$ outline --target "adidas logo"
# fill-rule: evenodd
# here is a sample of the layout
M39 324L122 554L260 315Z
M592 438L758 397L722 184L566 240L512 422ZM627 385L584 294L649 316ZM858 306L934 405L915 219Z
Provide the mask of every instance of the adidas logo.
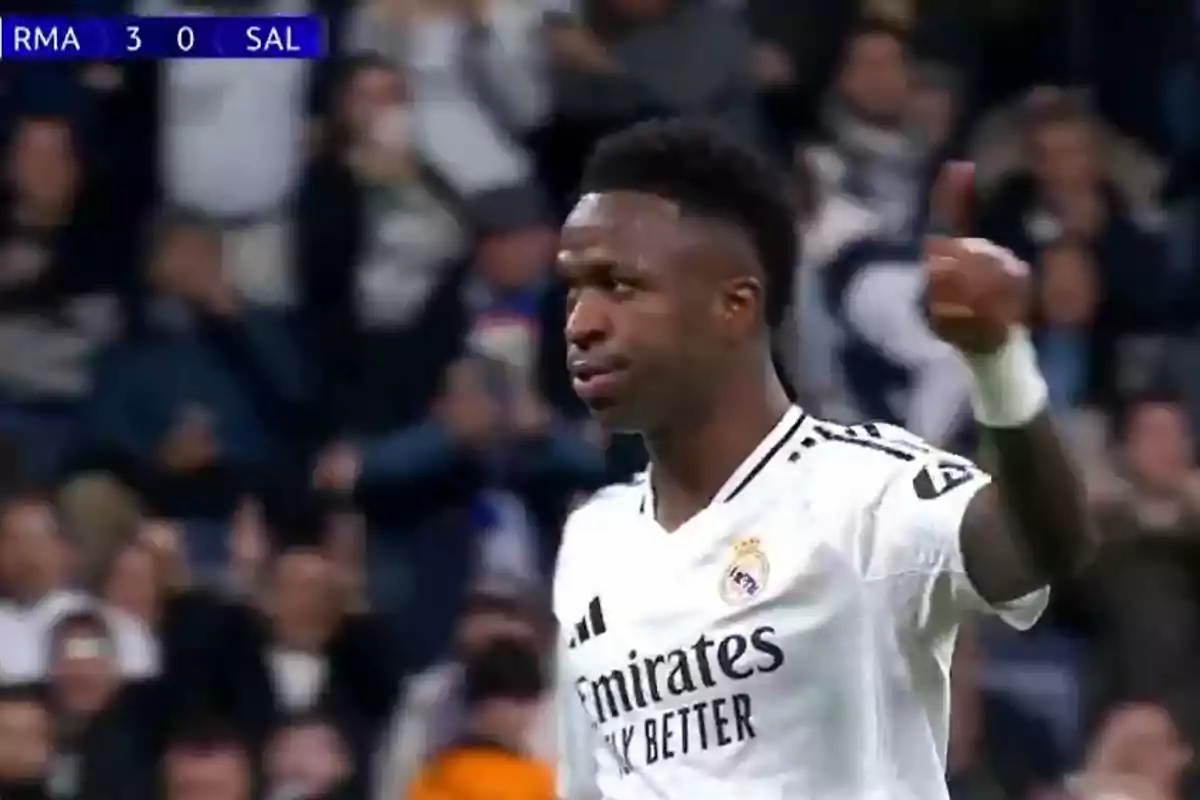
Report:
M588 603L587 616L574 624L574 634L568 641L568 648L574 648L596 637L603 635L607 629L599 597L595 597Z

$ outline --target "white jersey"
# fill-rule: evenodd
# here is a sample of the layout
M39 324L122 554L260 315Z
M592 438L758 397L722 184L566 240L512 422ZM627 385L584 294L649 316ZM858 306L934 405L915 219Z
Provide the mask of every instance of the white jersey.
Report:
M969 499L991 479L967 460L933 449L902 429L884 425L846 426L815 420L794 407L732 476L710 505L669 535L655 522L648 479L603 490L573 513L567 522L555 581L554 608L560 627L560 797L614 800L940 800L947 797L945 769L949 708L949 668L958 624L966 611L990 609L965 575L957 531ZM1047 588L992 610L1018 629L1033 625L1048 602Z

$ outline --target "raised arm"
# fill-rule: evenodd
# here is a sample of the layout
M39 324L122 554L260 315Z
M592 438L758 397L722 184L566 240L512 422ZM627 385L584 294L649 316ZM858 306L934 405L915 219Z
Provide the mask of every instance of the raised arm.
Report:
M926 244L927 296L928 312L933 330L964 354L974 377L973 406L994 482L976 493L969 503L959 529L965 570L982 597L995 604L1018 598L1057 579L1075 574L1093 554L1094 536L1086 506L1084 489L1071 457L1056 430L1048 409L1046 384L1038 368L1035 351L1023 323L1029 290L1028 268L1011 253L989 242L967 238L933 237ZM971 165L953 164L943 171L934 192L933 218L949 231L964 233L971 186Z

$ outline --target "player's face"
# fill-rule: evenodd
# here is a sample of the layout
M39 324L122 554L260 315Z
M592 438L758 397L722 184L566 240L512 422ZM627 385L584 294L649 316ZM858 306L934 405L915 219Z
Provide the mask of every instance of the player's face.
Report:
M584 196L571 213L563 229L557 268L568 287L566 331L568 362L574 389L607 428L645 433L670 422L702 396L706 384L719 376L709 376L704 355L712 352L715 303L713 288L693 259L696 243L674 204L655 196L632 192L616 192Z

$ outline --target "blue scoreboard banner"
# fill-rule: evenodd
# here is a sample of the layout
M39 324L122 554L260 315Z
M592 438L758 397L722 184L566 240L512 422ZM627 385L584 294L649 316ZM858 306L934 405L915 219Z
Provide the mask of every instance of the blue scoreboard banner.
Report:
M238 17L234 16L140 17L85 17L9 16L0 17L0 60L91 60L108 61L192 58L240 59L271 58L314 59L328 55L327 29L323 18L312 16Z

